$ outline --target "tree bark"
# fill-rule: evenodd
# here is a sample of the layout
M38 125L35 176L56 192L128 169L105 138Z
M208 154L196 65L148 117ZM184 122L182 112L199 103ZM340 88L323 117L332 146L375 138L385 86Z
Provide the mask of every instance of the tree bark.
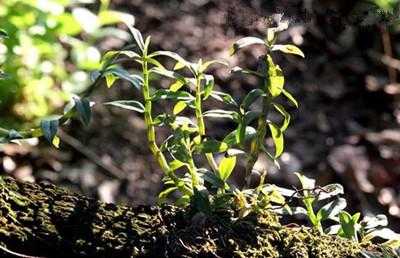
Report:
M356 243L341 238L323 235L317 232L303 227L293 228L281 226L274 214L268 213L264 216L249 216L244 220L233 220L228 213L222 213L213 217L203 214L188 216L183 210L170 206L157 207L141 206L134 208L109 204L68 192L49 183L21 183L9 178L0 178L0 257L66 257L70 258L77 257L109 258L148 257L158 258L167 257L308 257L357 257L362 247Z

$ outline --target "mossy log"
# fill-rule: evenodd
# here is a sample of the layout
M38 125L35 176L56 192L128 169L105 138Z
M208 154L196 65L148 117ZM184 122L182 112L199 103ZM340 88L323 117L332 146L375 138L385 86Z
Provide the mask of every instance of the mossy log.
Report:
M317 232L304 227L286 227L280 225L276 216L267 212L261 216L252 215L240 220L233 220L228 213L211 216L202 215L188 216L186 211L170 206L156 207L142 206L134 208L103 203L77 194L70 193L49 183L34 184L17 182L13 178L0 178L0 257L16 257L23 255L27 257L97 257L116 257L120 258L131 257L150 257L154 258L169 257L322 257L359 257L362 247L356 243L337 237L321 235Z

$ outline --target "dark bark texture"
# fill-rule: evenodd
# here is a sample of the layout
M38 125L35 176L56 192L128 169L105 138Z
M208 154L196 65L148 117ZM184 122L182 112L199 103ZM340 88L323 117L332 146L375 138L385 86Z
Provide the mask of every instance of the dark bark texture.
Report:
M202 214L190 216L182 210L171 206L155 207L142 206L134 208L103 203L86 197L68 192L49 183L18 183L13 178L0 178L0 257L17 257L23 255L27 257L97 257L116 257L120 258L131 257L292 257L358 257L363 247L356 243L337 237L322 235L312 230L302 227L291 228L280 225L276 216L267 212L262 216L251 215L241 220L233 220L228 212L209 216Z

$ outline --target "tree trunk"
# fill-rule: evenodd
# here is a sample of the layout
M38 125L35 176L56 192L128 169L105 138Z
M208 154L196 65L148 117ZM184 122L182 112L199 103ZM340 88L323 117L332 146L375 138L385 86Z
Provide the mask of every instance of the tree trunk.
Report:
M266 212L264 216L251 215L241 220L233 220L228 213L216 215L197 214L189 217L183 210L170 206L156 207L142 206L134 208L103 203L86 197L68 192L49 183L34 184L17 182L12 178L0 178L0 256L5 257L84 257L109 258L114 257L123 258L128 257L241 257L357 257L362 247L356 243L340 238L323 235L302 227L292 228L281 226L275 215Z

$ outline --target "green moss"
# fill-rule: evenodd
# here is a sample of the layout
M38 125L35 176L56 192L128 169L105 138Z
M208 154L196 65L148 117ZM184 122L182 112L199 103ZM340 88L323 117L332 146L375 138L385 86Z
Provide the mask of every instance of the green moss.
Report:
M282 226L275 214L267 211L260 215L252 214L236 221L229 212L222 212L210 216L200 213L194 215L190 212L172 206L158 207L141 206L133 208L108 204L67 192L50 184L38 184L18 183L12 179L7 178L0 182L0 245L5 245L8 249L31 255L50 257L94 257L98 258L107 257L224 257L277 257L282 258L307 257L326 258L359 257L361 250L365 248L378 250L371 245L363 246L349 240L333 236L323 235L311 228Z

